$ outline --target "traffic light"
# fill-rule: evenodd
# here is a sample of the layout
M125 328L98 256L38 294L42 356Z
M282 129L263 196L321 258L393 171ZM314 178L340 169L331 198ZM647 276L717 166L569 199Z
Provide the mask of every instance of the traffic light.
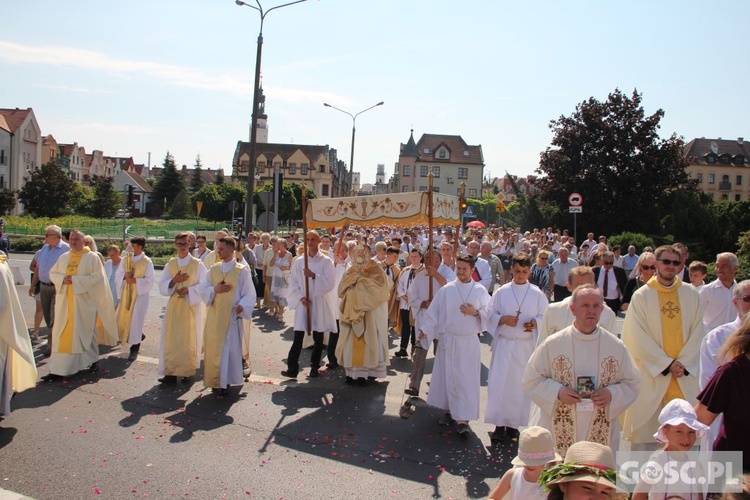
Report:
M132 185L128 185L127 198L127 205L128 207L132 207L134 202L134 186Z
M466 201L462 199L460 202L460 207L462 211L466 210L467 206L467 205Z

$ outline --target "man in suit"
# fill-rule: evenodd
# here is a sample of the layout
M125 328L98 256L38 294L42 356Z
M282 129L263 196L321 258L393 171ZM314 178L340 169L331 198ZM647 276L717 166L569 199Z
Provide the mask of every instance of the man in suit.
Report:
M628 278L623 268L614 266L615 257L613 252L608 251L603 253L602 258L602 265L593 268L594 273L597 286L602 292L604 298L604 302L617 314L620 310L624 290Z

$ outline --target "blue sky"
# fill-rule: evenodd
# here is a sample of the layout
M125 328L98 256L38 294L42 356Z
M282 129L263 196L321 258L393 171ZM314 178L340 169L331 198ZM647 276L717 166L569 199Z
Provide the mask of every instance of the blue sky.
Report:
M592 96L602 100L614 89L642 91L647 113L663 108L662 136L677 133L685 138L750 136L744 125L748 112L747 22L750 3L743 0L718 2L633 0L623 1L579 1L312 0L269 13L265 23L262 67L271 142L331 145L348 164L352 122L348 116L323 106L323 101L355 113L382 100L385 104L358 117L355 165L364 182L373 182L377 163L384 163L389 176L412 126L417 140L422 133L456 134L483 147L486 169L493 175L533 173L551 138L549 120L572 113L577 104ZM0 107L33 107L44 134L52 133L59 142L78 142L88 150L101 149L108 155L133 156L135 161L160 164L167 150L172 152L178 165L192 165L199 152L206 167L223 167L228 175L237 140L247 140L259 19L257 12L228 0L16 1L3 1L3 28L0 32ZM261 1L266 9L284 1Z

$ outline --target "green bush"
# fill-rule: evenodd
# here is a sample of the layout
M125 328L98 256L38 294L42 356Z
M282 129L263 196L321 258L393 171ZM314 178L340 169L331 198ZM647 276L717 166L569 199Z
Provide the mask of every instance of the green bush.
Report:
M146 254L153 259L153 258L158 257L166 257L170 258L176 256L176 250L172 243L159 245L151 244L147 243L145 250Z
M44 240L32 237L21 237L19 238L13 238L11 241L11 251L16 251L35 252L40 249L41 249L44 244Z
M633 244L636 248L636 253L640 253L644 247L649 246L656 248L656 247L652 238L642 233L625 232L609 237L607 242L610 248L616 245L620 245L622 248L622 254L626 254L629 246Z

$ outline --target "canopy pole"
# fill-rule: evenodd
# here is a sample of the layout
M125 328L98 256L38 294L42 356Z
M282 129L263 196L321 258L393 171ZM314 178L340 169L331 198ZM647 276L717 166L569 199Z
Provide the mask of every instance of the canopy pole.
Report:
M309 279L306 272L309 270L308 261L307 234L308 231L307 226L307 208L306 185L302 183L301 188L302 213L304 245L305 291L305 298L307 303L306 308L306 332L309 337L311 334L311 311L309 295Z
M428 175L428 224L429 228L428 239L428 251L433 252L433 175L430 171ZM431 301L433 297L433 278L428 278L429 288L429 300Z

